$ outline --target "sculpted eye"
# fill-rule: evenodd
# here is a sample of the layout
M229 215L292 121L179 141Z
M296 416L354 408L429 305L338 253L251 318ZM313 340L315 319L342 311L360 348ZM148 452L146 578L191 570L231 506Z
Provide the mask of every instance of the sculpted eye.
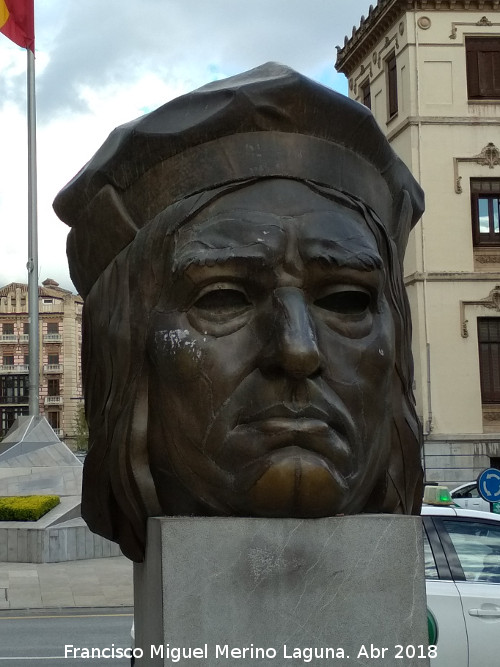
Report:
M367 311L371 302L371 297L369 293L361 290L345 289L332 292L315 300L314 305L327 311L344 315L361 315Z
M222 287L222 286L211 289L200 296L192 306L205 316L209 315L213 317L219 315L222 317L235 316L245 311L251 305L245 293L239 289Z
M188 319L192 326L200 332L217 337L231 334L247 324L253 313L253 304L242 287L236 283L229 283L217 282L205 286L199 293L188 309L187 314Z

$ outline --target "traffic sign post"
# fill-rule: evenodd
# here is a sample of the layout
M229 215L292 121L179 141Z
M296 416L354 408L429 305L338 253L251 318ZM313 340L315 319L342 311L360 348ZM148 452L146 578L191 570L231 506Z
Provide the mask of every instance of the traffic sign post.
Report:
M497 511L495 506L498 508L500 501L500 470L493 468L489 468L481 472L477 479L477 486L480 496L485 500L491 504L491 510L495 512Z

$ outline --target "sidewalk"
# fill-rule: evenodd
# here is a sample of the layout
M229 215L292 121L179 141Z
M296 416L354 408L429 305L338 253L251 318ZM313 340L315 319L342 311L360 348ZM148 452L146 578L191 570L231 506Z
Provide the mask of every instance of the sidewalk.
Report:
M34 609L76 607L110 607L133 606L133 563L124 557L115 557L72 561L57 563L16 563L0 562L0 610L19 609Z

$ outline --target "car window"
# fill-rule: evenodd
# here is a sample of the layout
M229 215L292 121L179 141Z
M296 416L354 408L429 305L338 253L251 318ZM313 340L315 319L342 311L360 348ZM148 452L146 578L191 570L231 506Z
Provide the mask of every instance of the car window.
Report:
M443 518L443 523L449 535L455 549L467 581L484 581L496 583L500 583L500 526L492 523L475 521L459 521Z
M438 574L432 551L427 535L425 531L423 531L423 543L424 557L425 579L439 579Z
M455 491L451 494L453 498L475 498L480 497L476 485L471 485L457 491Z

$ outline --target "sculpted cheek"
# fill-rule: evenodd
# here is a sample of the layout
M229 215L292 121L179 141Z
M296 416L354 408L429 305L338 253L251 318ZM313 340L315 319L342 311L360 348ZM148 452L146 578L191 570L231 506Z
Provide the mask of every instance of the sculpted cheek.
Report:
M178 379L185 381L193 380L199 377L201 362L202 364L203 354L198 341L192 337L187 329L175 328L173 329L158 330L154 332L152 356L153 362L167 371L174 371ZM171 374L167 372L165 378L166 380Z
M360 365L356 367L362 370L359 376L364 376L369 384L375 383L378 386L384 382L384 378L388 379L394 369L395 359L395 349L394 330L392 318L388 312L386 317L378 319L378 326L375 328L372 336L364 341L364 347L360 352L362 353Z
M390 374L394 366L394 351L392 346L385 341L375 341L373 346L366 350L364 357L364 362L366 370L366 375L369 381L379 382L383 380L383 376Z

